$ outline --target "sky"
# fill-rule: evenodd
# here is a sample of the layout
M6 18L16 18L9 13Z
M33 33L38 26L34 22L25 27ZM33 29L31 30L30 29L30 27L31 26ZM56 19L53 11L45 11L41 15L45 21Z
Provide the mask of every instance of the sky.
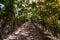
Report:
M4 8L5 6L5 5L0 3L0 8Z

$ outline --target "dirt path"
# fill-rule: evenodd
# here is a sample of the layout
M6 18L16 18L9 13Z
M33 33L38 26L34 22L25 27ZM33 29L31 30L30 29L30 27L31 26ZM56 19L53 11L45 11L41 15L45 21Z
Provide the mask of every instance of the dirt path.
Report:
M49 40L60 40L60 39L58 39L54 37L53 37L51 33L50 34L46 31L42 32L44 31L39 32L39 30L38 32L35 26L36 25L37 26L38 26L42 29L43 29L42 26L39 25L35 23L35 25L32 23L31 22L27 22L23 24L22 23L21 27L17 28L17 30L10 35L7 35L9 36L5 39L3 40L46 40L44 39Z

